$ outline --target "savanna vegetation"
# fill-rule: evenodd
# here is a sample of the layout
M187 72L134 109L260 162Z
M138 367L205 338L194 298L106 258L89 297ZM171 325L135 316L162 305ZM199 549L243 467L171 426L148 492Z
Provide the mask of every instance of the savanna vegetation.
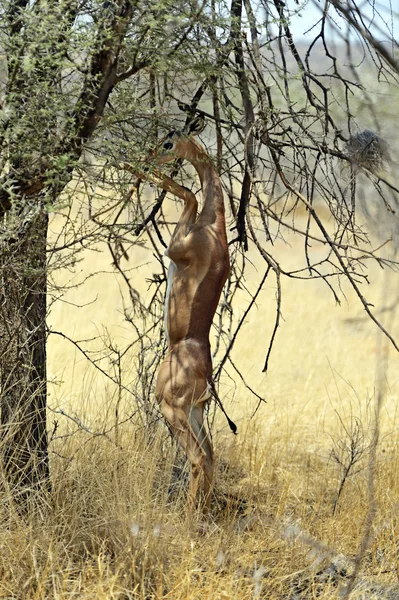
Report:
M128 0L4 0L0 7L0 241L0 378L1 412L0 598L289 598L397 598L398 419L396 406L398 353L397 292L397 208L398 204L396 119L398 72L397 12L390 4L333 0L319 2L144 2ZM170 438L153 399L154 379L165 349L163 310L167 263L163 253L181 205L135 178L135 167L151 166L151 151L170 128L184 129L200 114L208 124L200 139L213 157L224 186L232 267L215 320L212 336L216 386L227 410L239 427L239 436L233 437L213 404L207 415L219 461L212 512L205 522L199 513L189 520L184 510L187 478L186 460ZM170 176L197 192L199 185L187 165L175 163Z

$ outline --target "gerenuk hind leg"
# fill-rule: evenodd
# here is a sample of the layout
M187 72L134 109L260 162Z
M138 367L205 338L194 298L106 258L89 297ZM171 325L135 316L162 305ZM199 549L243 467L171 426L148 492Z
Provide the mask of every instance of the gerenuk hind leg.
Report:
M204 476L203 489L205 504L205 509L208 511L210 507L211 494L214 476L214 454L212 445L204 425L203 419L204 411L204 405L200 406L192 406L189 412L189 420L193 431L196 437L199 441L206 456L203 466L203 472Z
M205 470L205 466L207 459L207 455L191 426L184 410L180 408L173 408L164 401L162 401L160 407L163 415L169 424L173 434L186 453L191 466L190 484L187 502L188 509L192 511L195 505L195 501L199 486L200 476Z

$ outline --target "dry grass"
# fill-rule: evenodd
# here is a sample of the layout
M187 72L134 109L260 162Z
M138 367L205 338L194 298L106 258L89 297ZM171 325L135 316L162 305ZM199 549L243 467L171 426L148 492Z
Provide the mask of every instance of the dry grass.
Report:
M140 435L135 438L125 431L119 448L101 437L93 438L86 434L55 445L69 460L54 456L52 461L54 493L47 507L26 523L4 507L2 517L0 598L82 598L115 599L142 598L205 599L224 598L338 598L352 570L369 504L366 471L362 470L348 479L335 515L332 508L340 478L336 466L324 452L311 450L304 445L299 431L292 431L289 439L278 430L266 435L259 424L250 423L236 439L222 437L216 441L219 464L212 516L205 524L197 514L190 524L184 513L185 480L171 468L177 458L166 450L168 444L160 438L149 447ZM380 592L379 598L395 598L397 577L397 530L398 450L393 440L389 450L384 447L379 452L376 495L378 510L373 529L373 540L361 568L361 583L368 588L366 596L358 589L351 598L373 598L371 585Z
M218 467L211 517L205 524L198 513L190 523L184 513L187 474L183 459L160 429L155 427L149 438L136 422L127 422L120 428L118 441L112 432L105 437L81 430L69 436L78 426L70 419L60 425L60 437L51 444L53 492L45 507L32 514L28 522L14 514L6 502L1 510L0 598L126 600L131 598L188 600L269 598L290 600L343 598L361 542L370 504L368 466L374 422L376 367L381 359L375 327L364 318L352 294L346 289L348 302L338 308L321 282L287 282L283 304L284 318L267 376L261 373L274 307L274 283L270 280L233 355L253 387L265 396L268 401L251 420L254 401L240 384L231 405L233 387L227 378L223 390L226 406L240 428L237 438L228 433L223 419L217 420L215 439ZM352 599L399 598L397 520L399 490L397 387L398 357L388 348L389 358L375 478L376 517L373 522L371 542L364 557ZM114 414L113 392L68 343L54 336L49 343L50 373L56 382L52 390L51 407L73 412L96 432L104 430ZM85 288L69 293L67 301L83 304L98 295L96 306L77 308L70 304L56 305L51 318L53 327L80 338L90 337L106 323L110 335L122 345L132 334L121 313L122 305L115 276L102 274L91 280ZM108 254L87 253L81 269L110 271ZM367 292L379 310L383 307L381 273L372 270L373 284ZM275 247L285 265L299 259L298 247ZM383 294L394 299L397 287L397 278L391 276ZM264 266L255 259L250 287L262 276ZM359 460L345 473L354 444L359 451ZM388 313L390 329L398 331L395 313ZM138 264L147 258L144 252L130 259ZM136 275L145 282L145 267ZM50 430L56 417L50 416Z

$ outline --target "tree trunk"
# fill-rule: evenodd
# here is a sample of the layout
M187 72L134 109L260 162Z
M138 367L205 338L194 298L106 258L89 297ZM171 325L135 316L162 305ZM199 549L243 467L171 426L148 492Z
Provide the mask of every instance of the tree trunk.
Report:
M17 235L2 244L0 260L0 357L1 451L6 479L15 498L25 500L35 491L41 491L49 486L49 476L46 423L46 394L47 390L46 369L46 292L47 288L46 267L46 243L48 220L47 212L43 211L29 219L28 223L21 223Z

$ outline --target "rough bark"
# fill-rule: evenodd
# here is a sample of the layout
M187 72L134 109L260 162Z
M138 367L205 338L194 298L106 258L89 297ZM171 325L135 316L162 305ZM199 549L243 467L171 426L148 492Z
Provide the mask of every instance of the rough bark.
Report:
M46 412L46 331L45 327L46 309L46 243L48 216L44 210L38 214L20 230L18 237L2 244L0 259L1 274L0 295L0 356L1 450L6 478L15 498L26 499L36 488L41 490L49 485L49 473L47 447Z

